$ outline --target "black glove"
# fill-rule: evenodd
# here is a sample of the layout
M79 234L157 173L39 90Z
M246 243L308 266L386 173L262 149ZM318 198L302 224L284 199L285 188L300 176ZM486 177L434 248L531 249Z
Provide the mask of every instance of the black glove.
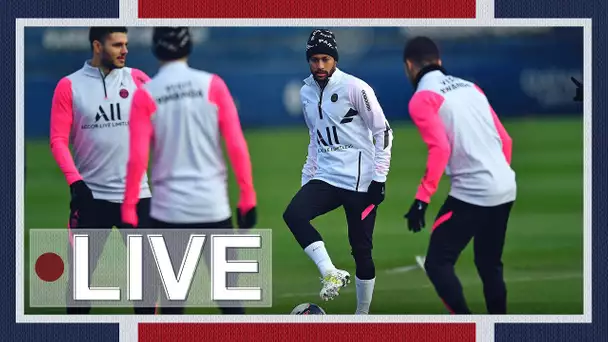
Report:
M70 196L71 194L70 209L73 211L77 210L81 210L87 207L94 199L92 192L83 180L80 180L75 182L70 185Z
M572 82L577 86L576 93L575 97L572 99L576 102L583 102L583 84L579 81L573 77L571 77Z
M411 206L408 212L404 216L408 222L408 226L409 230L415 233L421 231L421 229L425 227L425 216L426 210L429 204L420 200L416 199Z
M240 209L237 208L236 212L237 216L237 221L239 228L243 228L248 229L252 228L256 225L257 221L257 216L256 207L251 208L251 209L244 213L242 213Z
M384 201L385 195L385 183L383 182L372 181L369 186L367 192L369 196L370 200L371 203L377 206L378 205Z

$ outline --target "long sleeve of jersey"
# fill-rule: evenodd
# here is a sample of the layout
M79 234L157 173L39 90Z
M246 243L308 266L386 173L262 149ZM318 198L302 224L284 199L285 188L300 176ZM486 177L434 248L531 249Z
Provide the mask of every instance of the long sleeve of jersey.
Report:
M219 118L219 128L225 142L226 150L236 177L237 182L240 190L240 198L237 206L243 213L254 207L257 203L256 194L253 183L252 167L247 143L242 130L236 106L227 86L223 80L218 76L214 75L211 82L209 97L210 101L217 105Z
M494 124L502 143L502 147L503 153L506 159L509 164L511 163L512 153L512 145L513 143L511 138L502 124L494 110L490 104L489 108L492 115ZM476 89L485 96L485 94L479 86L475 85Z
M129 126L129 156L127 166L126 187L124 201L124 207L130 209L130 213L135 213L134 209L139 200L140 185L143 176L148 166L149 158L150 143L153 135L153 130L151 117L156 110L156 106L154 101L148 92L143 88L138 88L135 93L132 101L131 108ZM123 210L123 219L126 222L133 222L124 217L125 213Z
M304 113L304 118L309 131L309 142L307 155L305 163L302 170L302 174L301 185L303 186L307 183L314 177L317 167L317 154L316 137L314 132L313 125L310 124L308 119Z
M386 119L381 106L372 88L365 84L361 84L352 86L348 93L351 101L372 133L375 142L374 169L372 180L379 182L386 182L390 166L393 133Z
M138 88L149 82L151 80L150 78L147 74L142 71L138 69L131 69L132 76Z
M131 107L129 127L129 157L127 165L127 170L125 190L124 205L129 210L122 215L135 215L135 207L139 200L141 180L148 166L149 158L150 143L153 135L153 129L151 121L151 117L156 110L156 106L154 101L150 95L142 86L150 80L149 76L137 69L132 69L132 74L138 88L135 92L132 102ZM128 217L123 217L124 222L134 222Z
M491 112L493 116L493 121L494 123L502 143L502 147L503 153L508 163L511 164L512 152L512 145L513 143L511 138L502 124L494 110L490 107Z
M431 198L436 191L440 182L441 178L448 163L451 151L444 125L439 114L439 110L444 100L440 95L430 91L419 91L414 94L409 104L409 110L411 118L421 134L422 139L426 144L428 148L428 153L426 167L426 171L417 190L416 198L424 202L429 203Z
M71 81L67 78L62 78L58 83L54 92L52 101L50 127L50 146L53 157L64 175L69 186L82 178L75 165L69 146L69 139L73 118L73 111Z

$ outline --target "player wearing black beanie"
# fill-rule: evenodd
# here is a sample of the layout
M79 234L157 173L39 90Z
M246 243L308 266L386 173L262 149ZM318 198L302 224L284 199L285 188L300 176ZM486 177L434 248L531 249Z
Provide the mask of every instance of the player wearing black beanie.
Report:
M369 314L375 282L375 267L372 255L373 239L377 208L384 201L386 180L389 171L392 142L392 132L372 87L364 81L339 69L337 63L339 56L335 35L328 29L314 29L309 36L306 45L306 57L311 73L303 82L300 94L304 117L310 137L306 161L302 170L301 187L285 210L283 218L299 245L318 268L322 278L320 296L324 300L334 299L342 288L350 282L351 274L347 271L336 267L331 260L322 237L310 221L342 206L345 211L352 256L355 262L355 276L357 303L356 314Z

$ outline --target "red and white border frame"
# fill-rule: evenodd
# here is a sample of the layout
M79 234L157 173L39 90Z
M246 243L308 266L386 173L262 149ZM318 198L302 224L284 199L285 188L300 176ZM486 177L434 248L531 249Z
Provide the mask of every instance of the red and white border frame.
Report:
M591 19L494 19L494 0L477 0L477 19L170 19L137 19L137 0L120 0L120 19L74 19L16 19L16 190L16 322L21 323L120 323L120 341L138 341L138 323L299 323L303 322L312 323L476 323L476 341L494 341L494 323L591 323L592 304L591 195L591 122L592 52ZM89 26L94 25L149 26L277 26L347 26L428 26L447 27L480 26L576 26L584 28L584 70L583 75L585 91L584 108L584 262L584 307L582 315L509 315L501 316L479 315L464 316L444 315L371 315L367 316L341 315L314 316L266 315L227 316L221 315L146 316L126 315L24 315L24 308L24 214L24 178L23 174L24 152L24 28L30 26L66 27L71 26Z

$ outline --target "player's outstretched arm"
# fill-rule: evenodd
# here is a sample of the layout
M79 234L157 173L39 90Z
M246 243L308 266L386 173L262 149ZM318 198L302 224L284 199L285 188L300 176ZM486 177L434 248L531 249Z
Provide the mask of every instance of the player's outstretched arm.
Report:
M441 178L448 163L451 151L446 132L442 121L439 115L439 110L444 100L442 96L436 93L429 91L418 91L411 99L409 105L409 112L411 117L428 149L428 153L426 165L426 171L417 190L416 199L428 204L436 191L440 182Z
M371 131L375 142L375 157L374 161L375 165L373 176L373 181L383 183L385 183L390 169L391 154L393 139L393 133L373 89L365 83L361 82L352 86L349 92L350 99L366 124Z
M425 225L425 213L432 196L436 191L444 171L448 163L451 151L446 132L443 123L439 114L439 110L444 100L442 96L436 93L429 91L419 91L414 94L409 104L409 112L412 119L428 148L428 153L425 173L417 190L415 198L409 210L404 216L407 220L408 229L415 233L420 231Z
M152 114L156 111L156 104L148 92L143 88L138 88L135 93L131 104L129 126L129 156L127 165L126 186L123 204L121 209L122 221L133 226L138 226L138 220L136 208L139 198L142 178L148 166L150 143L153 133L153 129L151 119Z
M252 167L247 143L243 133L235 103L225 82L218 76L214 74L210 87L209 100L218 106L219 126L220 132L224 139L228 156L235 174L236 180L240 190L240 195L238 204L239 224L240 228L251 228L255 223L255 209L257 205L257 200L253 182ZM251 217L247 217L249 213Z
M69 139L73 118L73 112L72 89L71 82L67 77L63 77L58 83L55 89L52 101L50 127L50 148L53 156L56 162L63 173L68 184L71 185L77 181L83 180L77 169L70 151L69 144Z
M303 186L307 183L314 177L317 167L317 149L315 133L314 127L310 124L305 112L304 115L304 119L308 128L310 140L308 146L308 150L306 158L302 171L301 186Z

